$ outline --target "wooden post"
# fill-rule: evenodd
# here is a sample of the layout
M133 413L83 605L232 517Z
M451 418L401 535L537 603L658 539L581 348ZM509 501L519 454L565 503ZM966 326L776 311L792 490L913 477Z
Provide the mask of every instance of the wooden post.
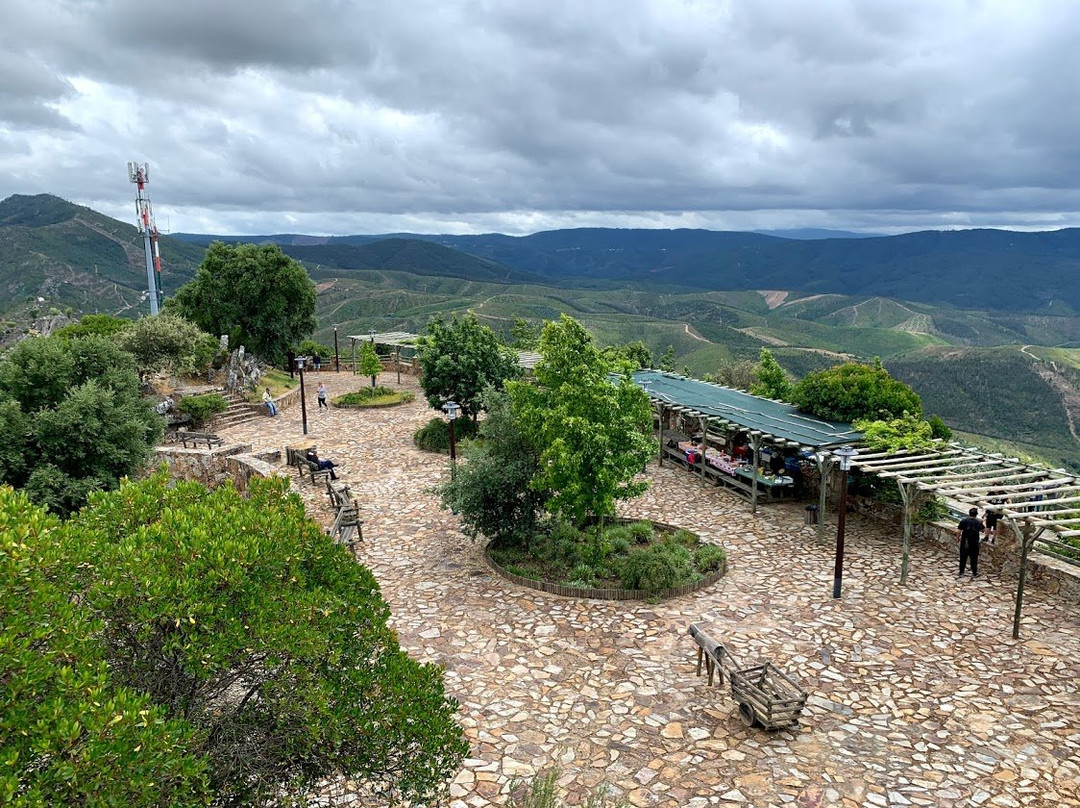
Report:
M758 490L758 468L760 461L760 435L752 433L750 435L753 452L752 487L751 495L752 513L756 514L757 510Z
M665 417L664 414L664 406L662 402L658 402L658 437L659 447L658 466L662 468L664 456L664 446L663 429Z
M822 546L825 542L825 519L827 499L827 490L828 472L830 464L830 455L818 449L815 453L815 460L818 467L820 480L819 487L819 504L817 534L817 543Z
M896 478L903 504L903 540L901 574L900 581L902 585L906 584L909 568L911 529L913 513L912 508L917 490L916 484L900 478Z
M1024 591L1026 580L1027 563L1029 551L1035 540L1042 533L1045 528L1041 527L1036 530L1029 520L1025 520L1022 528L1018 529L1015 518L1009 516L1008 521L1014 533L1019 536L1021 544L1021 558L1019 572L1013 624L1012 637L1017 640L1019 636Z
M706 440L707 430L707 417L703 416L699 416L699 421L701 428L702 437L701 444L701 454L700 487L704 488L706 483L705 466L706 466L705 459Z
M395 352L395 366L397 377L397 382L400 387L401 384L401 377L400 356L401 346L397 344Z
M352 351L353 376L357 374L357 367L356 344L356 339L351 337Z

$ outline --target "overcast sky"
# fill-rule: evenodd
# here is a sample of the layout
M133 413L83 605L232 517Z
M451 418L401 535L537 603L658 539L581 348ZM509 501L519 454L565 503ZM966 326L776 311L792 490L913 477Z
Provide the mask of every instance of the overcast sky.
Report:
M932 0L684 0L0 0L0 196L49 192L123 219L135 219L126 161L148 162L159 230L222 233L526 232L580 226L704 227L714 229L826 227L884 232L950 226L1045 228L1080 225L1080 4L1074 0L995 2Z

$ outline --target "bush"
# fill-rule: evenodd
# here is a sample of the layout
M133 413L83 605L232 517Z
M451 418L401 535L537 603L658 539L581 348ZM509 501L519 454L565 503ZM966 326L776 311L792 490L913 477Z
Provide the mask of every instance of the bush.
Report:
M907 385L895 379L877 362L872 365L850 362L805 376L796 387L794 395L795 403L802 411L827 420L849 423L862 419L873 420L896 418L906 412L918 417L922 416L922 404L918 394Z
M208 424L213 415L224 411L229 407L226 400L220 393L209 393L207 394L184 397L177 405L178 410L191 416L193 425L200 427Z
M698 573L704 575L722 568L726 560L726 553L724 549L716 545L708 544L703 544L698 546L694 552L694 567Z
M691 581L694 576L691 552L686 548L670 540L644 548L633 549L622 566L620 578L625 588L657 593Z
M414 434L414 444L422 450L443 453L449 453L450 447L449 426L445 419L433 417L428 423ZM469 419L459 419L455 423L455 438L458 442L474 437L478 431L477 424Z

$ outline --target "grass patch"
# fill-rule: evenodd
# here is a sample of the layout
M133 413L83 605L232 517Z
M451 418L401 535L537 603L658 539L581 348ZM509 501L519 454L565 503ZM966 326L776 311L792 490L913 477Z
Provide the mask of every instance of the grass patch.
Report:
M261 404L264 391L266 387L270 388L272 396L277 397L299 386L299 377L290 378L288 373L275 369L269 369L262 376L255 390L246 392L245 397L248 402Z

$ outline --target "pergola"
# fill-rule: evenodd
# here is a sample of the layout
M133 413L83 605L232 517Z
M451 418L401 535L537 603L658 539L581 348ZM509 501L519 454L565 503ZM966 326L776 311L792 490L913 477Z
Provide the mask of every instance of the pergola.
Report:
M671 412L695 418L699 421L703 438L722 432L738 431L747 433L754 456L754 469L760 465L760 452L763 444L812 452L821 477L819 513L824 514L826 490L826 471L831 460L830 449L859 442L863 436L848 424L825 421L798 411L793 405L756 396L737 390L663 371L648 370L633 373L633 381L647 392L663 423L665 413ZM756 513L758 497L757 474L752 477L751 508ZM824 542L824 521L818 520L818 541ZM662 430L659 462L663 462ZM701 479L704 485L704 462Z
M420 335L413 333L396 331L388 332L375 332L373 328L369 334L353 335L347 337L351 342L353 357L354 375L356 371L356 346L359 341L368 341L377 346L388 346L394 349L395 364L398 374L398 381L400 385L400 364L402 347L414 348ZM529 351L517 350L518 364L523 370L531 371L542 357L539 353Z
M1020 539L1021 559L1012 637L1018 637L1029 551L1039 549L1064 562L1080 567L1075 547L1063 540L1080 536L1080 479L1060 469L1052 469L963 446L954 443L923 451L878 452L858 455L853 462L854 468L896 481L904 506L903 520L904 534L901 583L907 583L911 526L916 492L921 490L940 497L961 513L970 507L995 505ZM1004 505L990 502L1003 497L1008 500Z

